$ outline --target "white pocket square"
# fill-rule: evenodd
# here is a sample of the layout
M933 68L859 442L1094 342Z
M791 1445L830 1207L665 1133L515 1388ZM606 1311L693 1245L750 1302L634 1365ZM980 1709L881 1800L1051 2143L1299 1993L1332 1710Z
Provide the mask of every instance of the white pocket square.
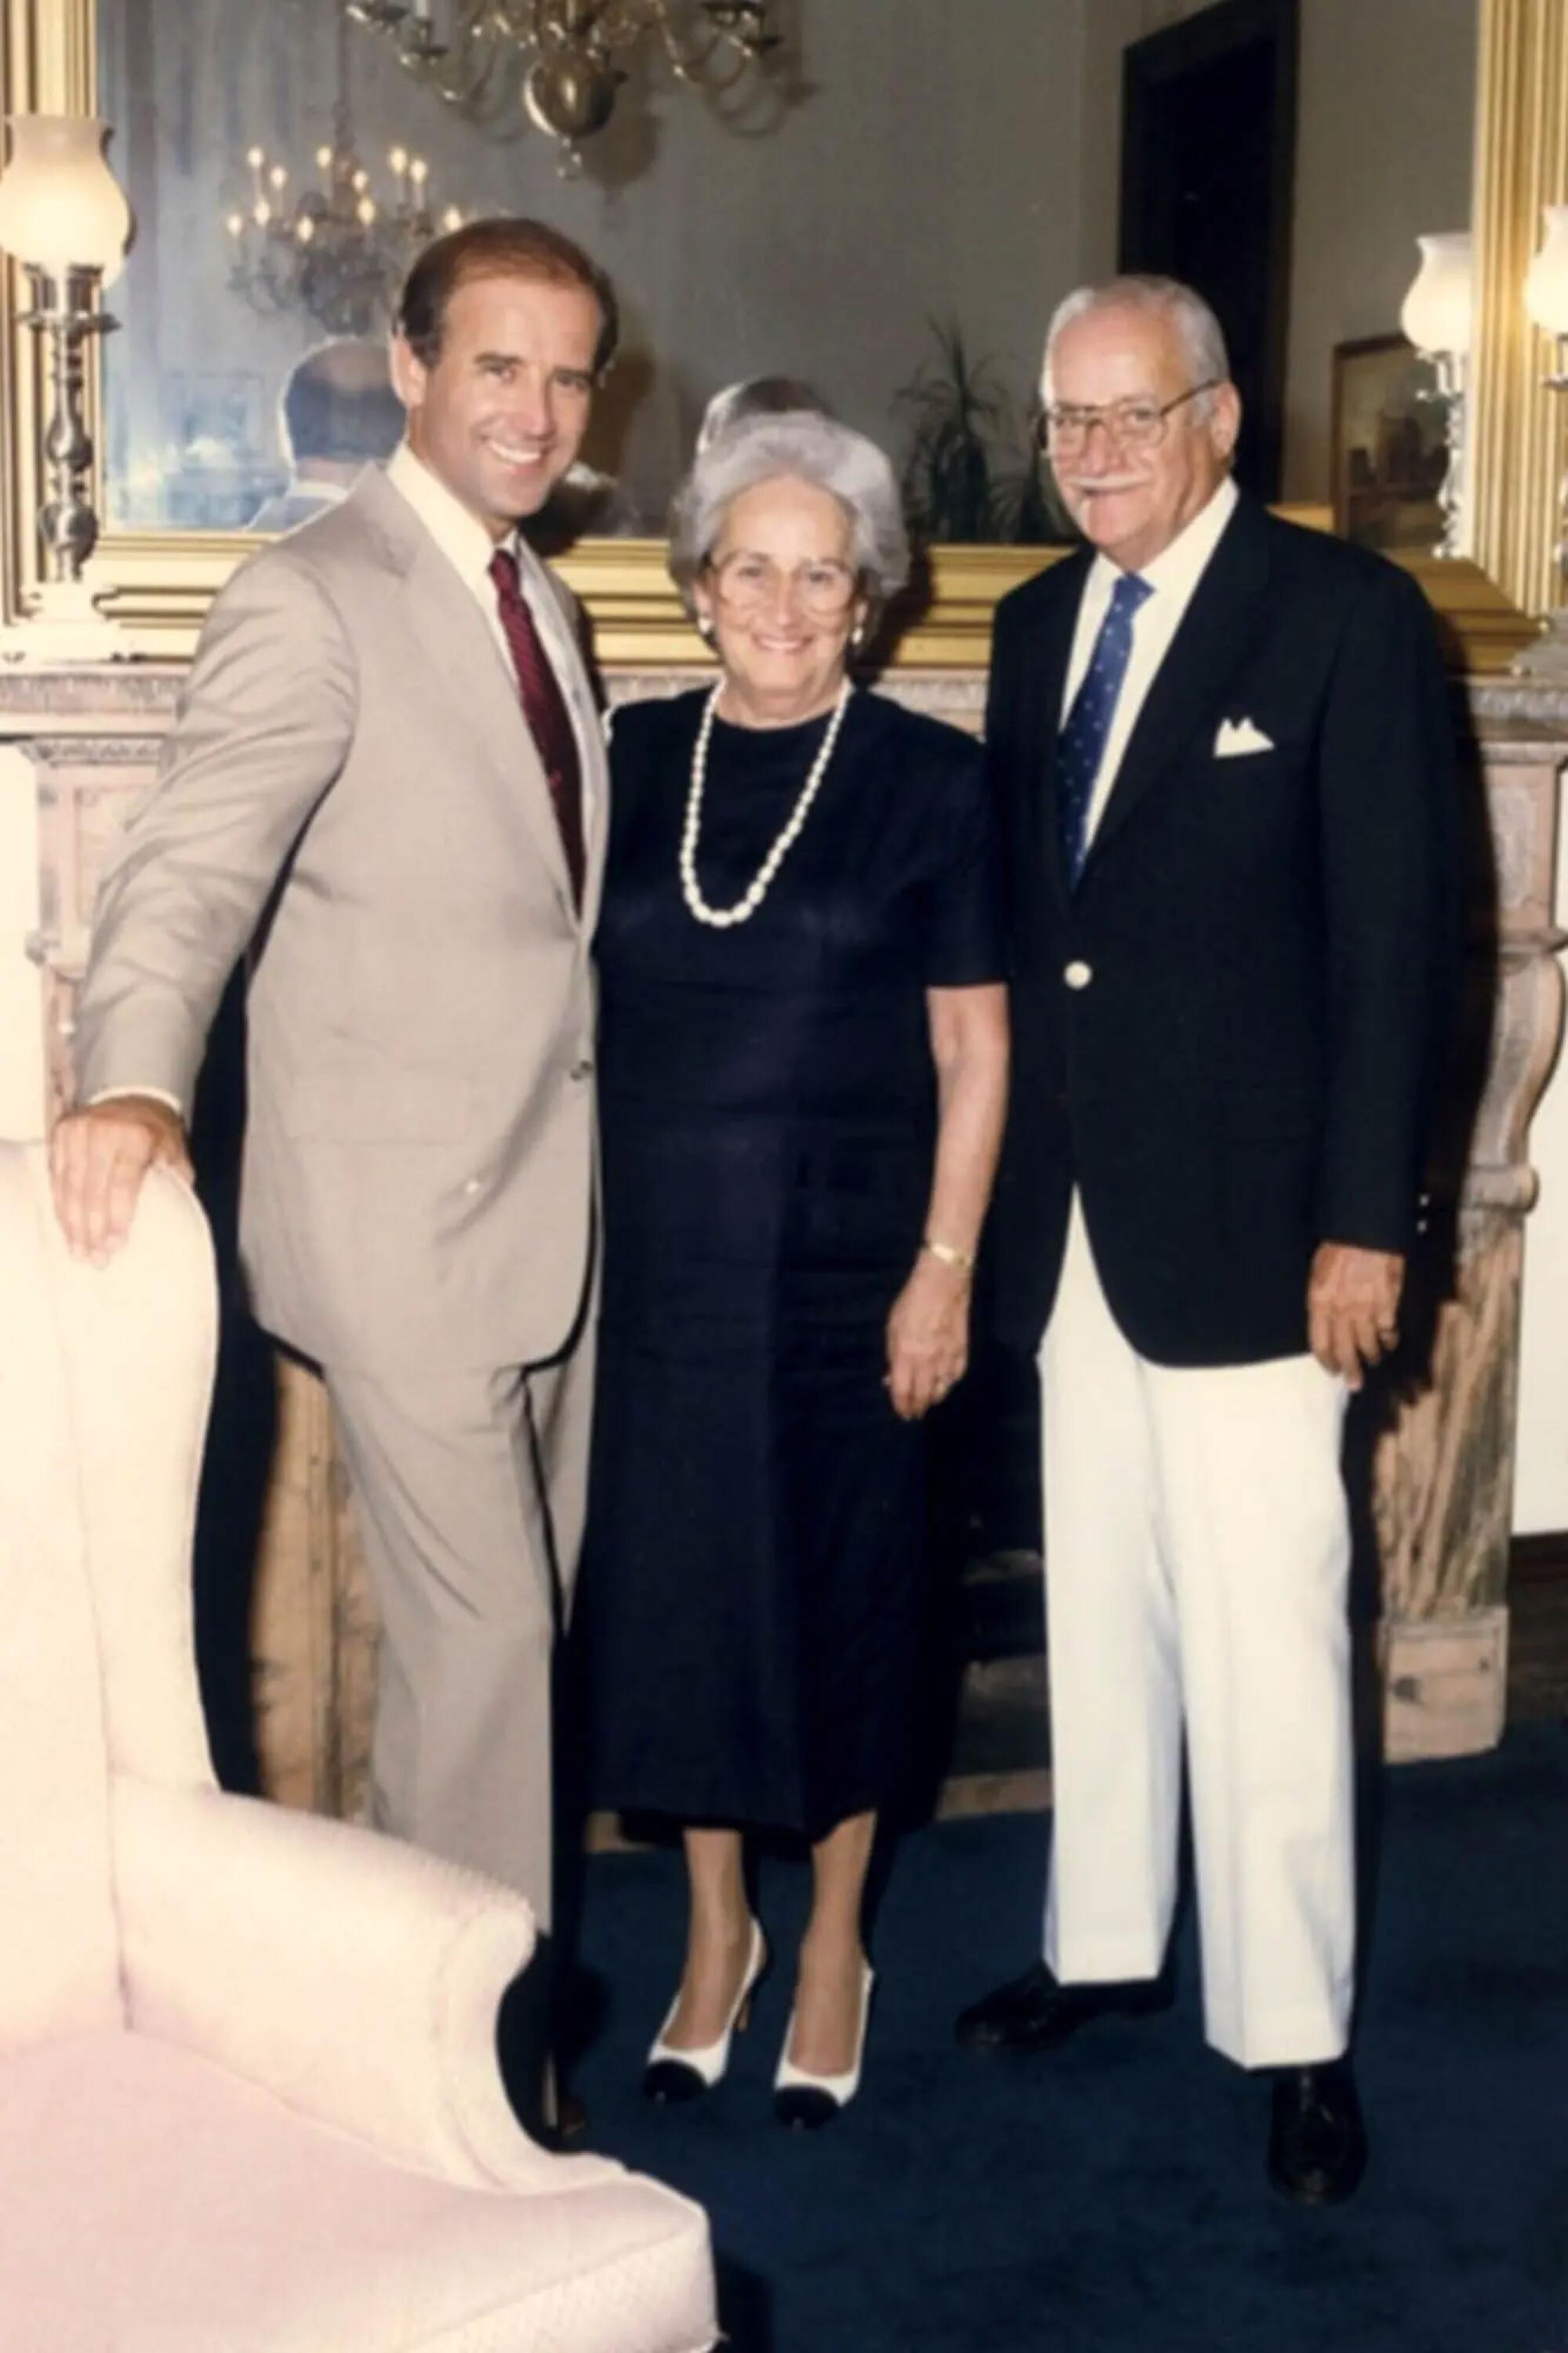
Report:
M1237 721L1225 720L1220 723L1214 744L1215 757L1227 757L1266 752L1275 748L1272 739L1265 733L1247 717Z

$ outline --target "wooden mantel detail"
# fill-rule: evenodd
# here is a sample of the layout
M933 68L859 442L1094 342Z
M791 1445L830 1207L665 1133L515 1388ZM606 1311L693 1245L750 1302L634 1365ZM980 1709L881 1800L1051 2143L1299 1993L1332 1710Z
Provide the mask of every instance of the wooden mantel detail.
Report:
M1425 1266L1417 1263L1407 1350L1373 1396L1372 1513L1383 1604L1386 1749L1394 1757L1464 1753L1494 1744L1503 1730L1507 1661L1507 1577L1515 1459L1524 1222L1538 1190L1529 1156L1530 1124L1563 1037L1563 986L1554 899L1560 778L1568 752L1568 696L1481 684L1469 696L1479 760L1469 787L1465 1014L1445 1150L1440 1156Z

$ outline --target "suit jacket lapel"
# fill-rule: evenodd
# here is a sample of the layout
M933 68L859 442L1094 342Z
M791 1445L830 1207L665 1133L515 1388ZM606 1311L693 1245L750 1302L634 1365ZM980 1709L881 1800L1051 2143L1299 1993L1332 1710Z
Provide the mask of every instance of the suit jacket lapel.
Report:
M541 856L567 908L576 916L564 850L543 770L523 714L517 681L473 594L410 506L378 468L363 474L351 495L362 508L389 562L404 575L405 592L418 606L414 626L434 671L462 717L465 730L483 745L510 797L520 806Z
M1083 590L1092 561L1091 554L1081 552L1063 561L1051 575L1052 586L1060 587L1038 618L1026 652L1022 684L1025 704L1020 727L1028 800L1037 829L1040 859L1050 886L1064 901L1069 893L1062 861L1057 811L1056 767L1062 717L1062 702Z
M1200 580L1143 702L1086 859L1085 873L1202 726L1212 726L1224 703L1226 683L1250 654L1268 618L1266 596L1267 555L1261 512L1244 499L1237 507Z

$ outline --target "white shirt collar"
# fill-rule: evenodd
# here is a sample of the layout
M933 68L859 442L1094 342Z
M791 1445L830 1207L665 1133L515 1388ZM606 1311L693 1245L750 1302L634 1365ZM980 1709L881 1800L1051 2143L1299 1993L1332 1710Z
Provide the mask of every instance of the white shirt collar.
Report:
M1237 503L1238 494L1233 479L1227 475L1199 512L1160 554L1140 569L1139 575L1153 590L1185 605L1208 563ZM1089 589L1107 601L1121 569L1101 553L1095 558Z
M286 498L308 498L326 505L334 505L345 500L349 494L349 486L321 479L295 475L290 480L282 494Z
M417 514L436 542L464 579L476 588L485 582L498 545L484 526L404 441L398 447L385 467L387 477ZM515 533L498 544L515 550Z

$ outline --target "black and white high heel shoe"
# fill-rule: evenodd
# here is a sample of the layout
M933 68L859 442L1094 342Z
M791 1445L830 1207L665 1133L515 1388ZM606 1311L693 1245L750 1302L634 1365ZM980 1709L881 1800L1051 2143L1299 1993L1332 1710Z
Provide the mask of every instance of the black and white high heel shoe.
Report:
M859 2086L875 1972L868 1962L863 1962L859 2021L854 2059L850 2069L833 2075L816 2075L798 2066L789 2056L794 2038L795 2014L793 2008L774 2081L773 2114L779 2122L796 2129L817 2129L834 2120L855 2096Z
M728 2020L721 2035L710 2044L697 2048L672 2047L666 2040L679 2006L679 1991L649 2051L643 2079L644 2095L660 2105L688 2103L712 2089L722 2078L727 2069L733 2033L743 2031L749 2022L752 1996L767 1963L767 1947L760 1926L754 1918L751 1921L751 1942L747 1964Z

